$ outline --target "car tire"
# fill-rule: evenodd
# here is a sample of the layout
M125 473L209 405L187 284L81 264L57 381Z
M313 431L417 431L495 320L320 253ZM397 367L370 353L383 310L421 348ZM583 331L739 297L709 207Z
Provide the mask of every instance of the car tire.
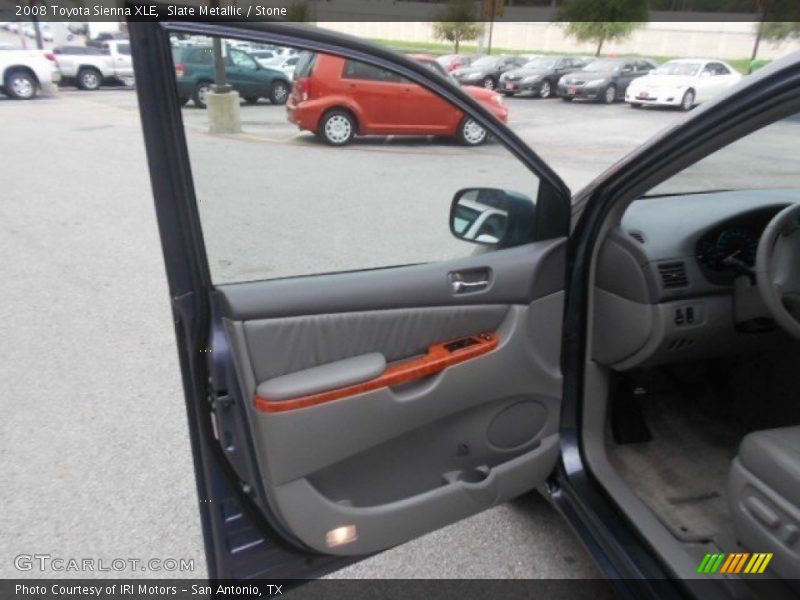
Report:
M38 83L35 77L31 74L20 70L10 72L6 77L4 83L5 94L14 99L23 100L28 100L32 99L36 96L38 89Z
M615 85L611 84L606 87L601 98L600 99L602 103L607 104L613 104L616 98L617 89Z
M197 107L205 109L207 107L205 99L207 95L212 89L212 82L205 81L197 84L192 95L192 99L194 103Z
M333 109L323 115L318 128L318 136L326 143L333 146L343 146L351 142L355 136L356 130L356 121L350 113L341 109Z
M77 77L77 87L82 90L87 91L98 91L102 85L103 77L99 70L90 67L88 68L84 68L79 71Z
M629 106L634 109L638 109L642 107L642 104L638 103L634 103L632 102L628 104L630 105Z
M259 100L259 96L248 96L243 98L246 104L252 105L257 104Z
M685 92L685 93L681 101L680 109L684 111L689 111L694 106L695 98L695 94L694 90L690 89Z
M281 105L285 104L288 99L290 91L289 85L285 81L279 80L278 81L274 81L270 87L269 97L271 104Z
M480 125L471 118L466 115L460 123L458 129L457 136L460 143L466 146L478 146L484 143L488 137L488 132Z
M484 89L494 90L494 89L496 85L494 81L491 77L487 77L482 80L481 85Z
M538 97L542 99L546 99L551 97L553 91L552 88L552 84L548 80L544 80L541 85L538 93Z
M570 96L561 96L562 101L567 102L572 102L574 99L574 97Z

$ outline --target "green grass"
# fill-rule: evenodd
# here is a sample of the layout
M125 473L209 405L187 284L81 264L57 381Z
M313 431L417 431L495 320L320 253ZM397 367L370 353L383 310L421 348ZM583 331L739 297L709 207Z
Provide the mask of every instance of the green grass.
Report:
M453 53L453 45L448 43L428 42L410 42L397 40L377 39L373 38L372 41L396 50L407 53L448 54ZM513 55L524 54L563 55L574 55L585 56L585 53L573 52L551 52L532 49L524 50L493 47L492 54L509 54ZM748 65L750 60L746 58L739 59L725 59L727 63L742 73L747 73ZM651 59L660 64L669 60L680 57L636 54L628 54L624 56L637 56ZM459 53L474 53L478 51L477 44L461 44ZM769 61L757 61L761 67ZM606 53L600 56L608 56Z

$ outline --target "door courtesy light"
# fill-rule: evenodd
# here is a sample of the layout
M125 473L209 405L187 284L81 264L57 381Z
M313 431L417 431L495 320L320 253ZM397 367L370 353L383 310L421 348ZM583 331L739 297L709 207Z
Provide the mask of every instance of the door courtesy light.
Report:
M358 539L357 530L355 525L347 525L345 526L339 527L329 531L326 535L326 542L329 547L334 547L350 543Z

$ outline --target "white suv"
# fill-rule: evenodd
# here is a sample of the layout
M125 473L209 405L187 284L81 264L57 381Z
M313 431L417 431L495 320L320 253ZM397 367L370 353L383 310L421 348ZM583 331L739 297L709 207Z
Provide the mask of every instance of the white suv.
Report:
M32 99L40 92L50 94L57 92L57 84L61 77L55 58L52 53L39 50L2 50L0 54L0 91L13 99Z

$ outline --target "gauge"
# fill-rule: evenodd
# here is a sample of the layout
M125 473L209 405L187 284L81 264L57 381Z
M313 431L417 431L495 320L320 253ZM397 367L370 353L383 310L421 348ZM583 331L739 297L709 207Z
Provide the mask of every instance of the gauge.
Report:
M724 256L717 245L707 240L703 240L698 244L696 252L698 261L703 265L714 270L719 270L723 268L722 260Z
M730 257L734 258L748 266L754 267L758 243L757 239L746 230L740 227L736 227L723 231L720 235L716 244L718 251L721 256L720 261Z

